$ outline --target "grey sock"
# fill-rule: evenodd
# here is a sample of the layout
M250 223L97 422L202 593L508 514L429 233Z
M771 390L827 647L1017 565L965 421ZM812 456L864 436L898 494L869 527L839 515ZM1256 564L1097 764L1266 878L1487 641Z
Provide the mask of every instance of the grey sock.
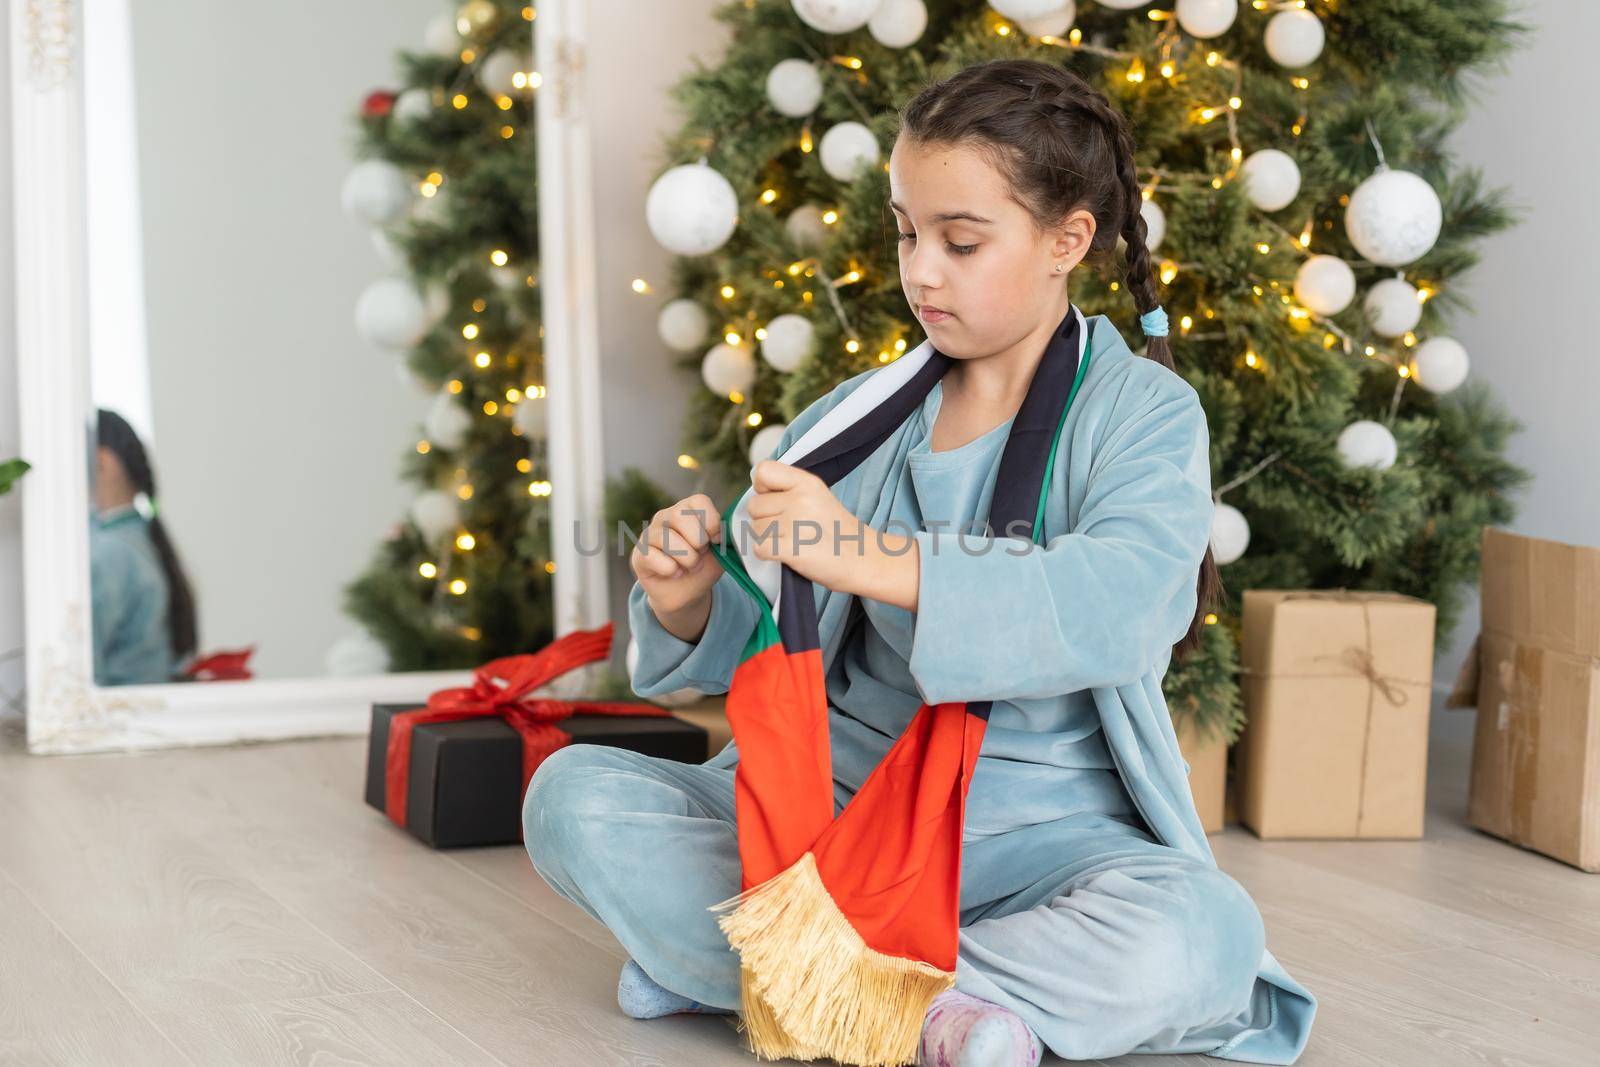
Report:
M617 994L619 1006L628 1016L639 1019L650 1019L680 1013L734 1014L726 1009L709 1006L671 991L655 982L631 957L624 965L620 974Z

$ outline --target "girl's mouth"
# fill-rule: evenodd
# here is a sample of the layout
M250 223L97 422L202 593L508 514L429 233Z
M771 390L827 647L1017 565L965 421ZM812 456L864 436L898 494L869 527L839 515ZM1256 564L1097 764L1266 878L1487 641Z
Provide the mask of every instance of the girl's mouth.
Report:
M920 316L926 323L935 323L944 321L949 318L954 317L949 313L942 310L925 305L921 305L918 310Z

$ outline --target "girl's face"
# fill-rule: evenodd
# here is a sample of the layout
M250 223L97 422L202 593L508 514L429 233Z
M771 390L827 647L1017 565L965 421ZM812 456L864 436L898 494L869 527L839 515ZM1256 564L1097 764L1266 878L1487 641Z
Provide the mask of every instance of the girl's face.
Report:
M955 358L975 358L1008 350L1037 329L1042 319L1052 315L1052 326L1064 312L1065 277L1087 252L1096 227L1092 213L1081 209L1071 212L1054 231L1040 233L1027 211L1011 197L1006 181L982 153L970 146L926 145L902 136L896 142L889 161L891 203L899 231L899 268L905 298L937 350Z

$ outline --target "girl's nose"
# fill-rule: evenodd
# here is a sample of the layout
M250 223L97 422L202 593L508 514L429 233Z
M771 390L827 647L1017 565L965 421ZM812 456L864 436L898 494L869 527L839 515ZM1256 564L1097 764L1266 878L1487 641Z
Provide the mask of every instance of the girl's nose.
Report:
M915 289L937 290L942 280L936 262L936 250L926 250L919 246L914 246L908 251L904 252L903 269L906 282Z

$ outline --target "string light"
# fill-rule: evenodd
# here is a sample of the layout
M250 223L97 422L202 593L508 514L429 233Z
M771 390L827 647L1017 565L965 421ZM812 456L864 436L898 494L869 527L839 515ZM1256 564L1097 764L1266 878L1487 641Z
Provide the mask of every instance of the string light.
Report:
M464 579L457 578L451 581L448 587L450 592L454 595L463 595L467 591L468 585Z
M509 259L508 253L502 249L496 249L491 252L489 257L492 264L496 266L503 266L507 264Z
M651 287L644 279L635 277L630 284L633 292L640 294L646 294L652 291Z
M437 576L437 568L435 564L430 561L423 561L418 568L418 572L422 577L431 579Z
M764 416L757 412L751 412L746 418L747 425L754 427L761 425Z
M479 333L479 327L474 323L468 323L462 326L461 332L463 337L468 340L475 339Z
M720 288L720 295L727 300L733 299L736 294L735 288L731 285L724 285Z
M417 442L416 449L417 453L425 455L431 451L431 444L426 440L420 440Z
M476 542L474 536L468 532L462 532L456 539L455 543L457 548L462 551L471 551L475 546Z
M447 385L447 390L452 394L459 394L463 388L463 382L458 379L451 379Z
M475 365L480 368L487 368L492 363L492 357L487 351L481 351L475 354L474 361Z
M469 101L467 96L462 93L457 93L452 98L452 104L458 110L465 109L468 105Z
M693 470L699 468L699 462L691 455L684 453L677 456L677 465L683 469Z

